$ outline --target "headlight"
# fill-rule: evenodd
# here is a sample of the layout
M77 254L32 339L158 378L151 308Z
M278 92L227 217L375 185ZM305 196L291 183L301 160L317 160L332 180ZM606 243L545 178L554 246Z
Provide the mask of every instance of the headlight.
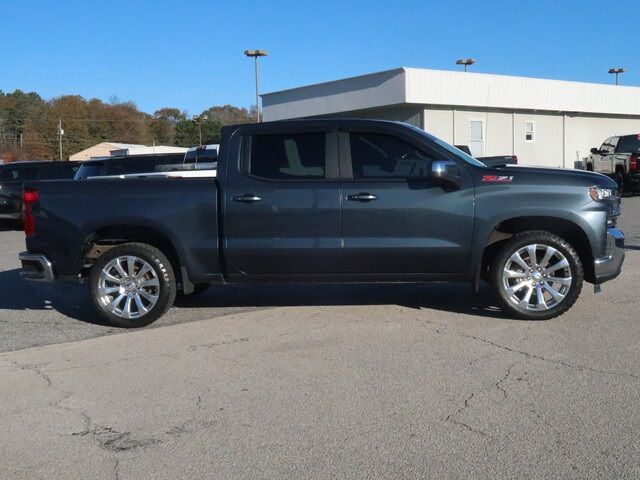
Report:
M611 197L613 193L612 189L598 187L594 186L589 188L589 194L593 201L601 201Z

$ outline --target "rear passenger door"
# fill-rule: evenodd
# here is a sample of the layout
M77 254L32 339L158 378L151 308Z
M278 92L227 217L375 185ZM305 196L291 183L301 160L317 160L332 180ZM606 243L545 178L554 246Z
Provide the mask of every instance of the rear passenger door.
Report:
M304 128L293 130L289 126L285 131L273 127L245 127L242 136L236 139L241 145L236 164L232 152L228 158L226 186L224 190L225 247L228 275L237 279L251 275L283 276L287 279L297 275L329 275L339 273L340 239L340 200L338 174L336 133L330 128Z
M458 167L461 176L455 185L430 177L431 165L434 160L446 160L437 148L431 149L423 141L418 144L408 137L402 137L397 130L387 130L381 129L352 129L339 133L342 203L343 271L347 274L367 274L380 278L390 274L392 279L427 274L459 274L468 267L469 251L473 229L474 209L473 180L461 161Z

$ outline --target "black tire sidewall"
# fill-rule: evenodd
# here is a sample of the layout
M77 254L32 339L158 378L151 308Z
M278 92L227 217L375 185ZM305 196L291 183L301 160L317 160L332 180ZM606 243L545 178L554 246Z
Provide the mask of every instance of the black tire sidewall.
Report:
M581 292L584 279L583 266L577 253L571 245L560 237L546 232L537 232L533 231L515 235L505 244L496 258L492 267L493 273L493 284L504 307L510 312L521 318L532 320L544 320L556 317L564 313L575 303ZM502 280L502 271L510 256L516 251L525 246L533 243L552 246L561 252L568 261L573 282L567 296L557 305L548 310L542 311L524 311L519 309L510 301Z
M176 294L176 286L174 273L170 263L164 254L156 248L149 245L138 243L128 243L110 249L100 256L91 269L90 282L91 299L99 315L112 325L127 328L133 328L146 326L154 322L166 312L174 302ZM127 255L136 256L148 262L154 270L159 280L159 296L158 300L151 310L142 317L131 319L123 318L105 310L99 305L98 284L101 270L110 261L117 257Z

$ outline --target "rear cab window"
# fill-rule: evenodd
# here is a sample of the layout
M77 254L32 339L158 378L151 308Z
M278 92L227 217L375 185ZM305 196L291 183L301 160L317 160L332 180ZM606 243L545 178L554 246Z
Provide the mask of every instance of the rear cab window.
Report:
M61 164L55 164L42 166L38 178L40 180L73 179L79 168L79 165L68 161Z
M87 163L82 163L79 167L74 178L76 179L84 179L101 175L103 163L101 162L89 162Z
M29 165L22 164L18 165L5 165L0 172L0 182L22 182L36 180L40 171L40 167L36 165Z
M620 137L620 139L616 148L616 153L636 153L640 152L640 134L636 135L628 135Z

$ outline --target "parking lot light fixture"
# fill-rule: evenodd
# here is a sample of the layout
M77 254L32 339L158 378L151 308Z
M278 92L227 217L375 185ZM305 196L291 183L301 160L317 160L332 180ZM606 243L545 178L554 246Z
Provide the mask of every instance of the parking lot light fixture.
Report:
M626 70L623 68L612 68L607 72L610 74L615 74L615 84L618 85L619 83L619 74L621 74L625 72Z
M258 57L266 57L269 53L265 50L261 50L257 49L255 50L245 50L244 52L245 56L254 58L255 82L255 94L256 108L257 122L261 122L260 116L259 93L259 84L258 61Z
M475 59L469 58L465 59L458 59L456 62L457 65L464 65L464 70L466 73L468 65L472 65L476 63Z
M196 124L198 126L199 140L199 145L202 145L202 123L208 119L209 118L207 114L202 114L199 116L195 116L194 114L193 120Z

